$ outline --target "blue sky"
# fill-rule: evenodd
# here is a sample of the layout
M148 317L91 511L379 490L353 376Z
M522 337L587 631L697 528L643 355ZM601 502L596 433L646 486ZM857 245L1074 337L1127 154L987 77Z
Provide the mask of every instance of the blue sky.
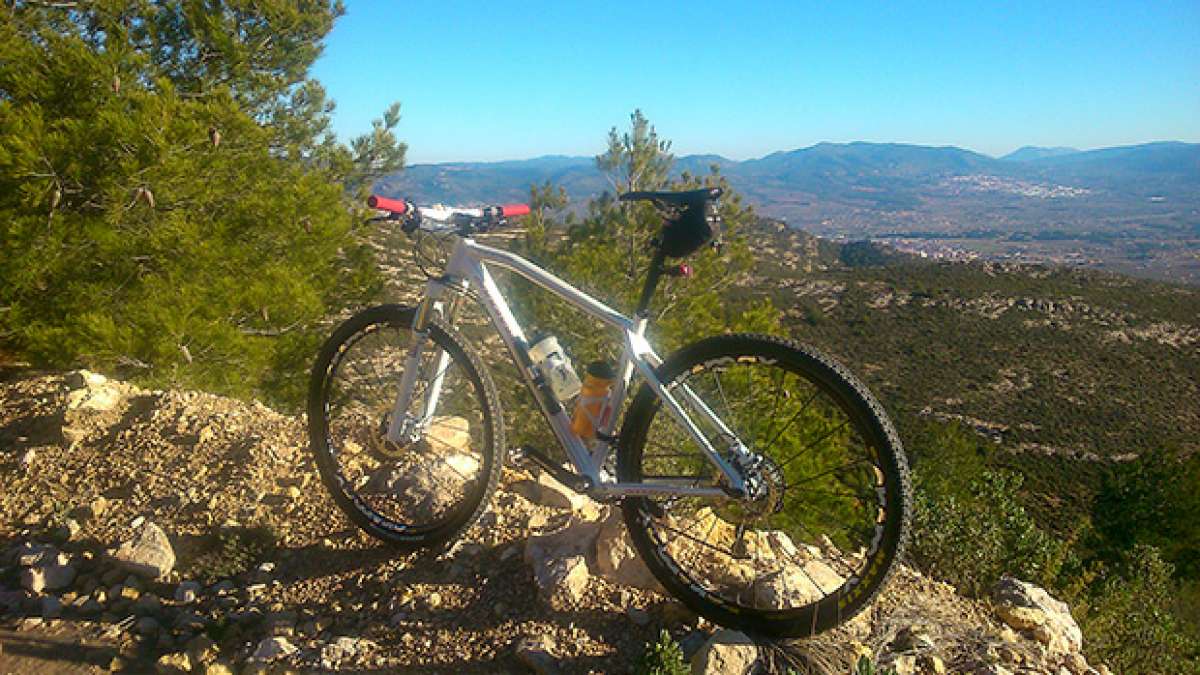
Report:
M625 125L633 108L641 108L678 154L717 153L737 160L828 141L863 140L961 146L995 156L1027 144L1088 148L1160 140L1200 141L1200 2L895 2L872 4L776 2L490 2L347 0L347 14L336 25L313 72L337 102L335 129L344 138L363 132L392 100L403 104L398 135L409 144L410 163L524 158L546 154L597 154L610 127Z

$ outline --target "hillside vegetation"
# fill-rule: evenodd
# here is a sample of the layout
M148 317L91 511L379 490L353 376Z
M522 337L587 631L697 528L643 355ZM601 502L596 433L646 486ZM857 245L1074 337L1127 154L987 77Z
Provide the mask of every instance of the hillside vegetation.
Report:
M766 292L784 312L790 334L850 363L878 394L896 419L912 459L919 493L913 559L925 571L953 581L964 592L985 588L999 575L1012 572L1062 590L1078 605L1086 637L1104 645L1106 658L1130 672L1167 672L1195 667L1200 627L1192 607L1200 595L1195 561L1200 558L1200 500L1194 492L1200 473L1200 350L1200 290L1083 270L989 263L937 263L897 253L870 243L836 244L763 220L751 238L760 260L755 281L741 288L748 296ZM1150 667L1135 652L1144 647L1175 655Z

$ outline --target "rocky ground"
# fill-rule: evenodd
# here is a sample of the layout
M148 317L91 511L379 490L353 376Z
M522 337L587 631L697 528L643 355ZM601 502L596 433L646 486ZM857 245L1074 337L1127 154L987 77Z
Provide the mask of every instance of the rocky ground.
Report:
M630 672L647 642L665 628L679 641L697 673L742 673L791 667L843 673L863 653L901 673L940 672L1085 674L1107 671L1087 667L1079 631L1067 608L1039 589L1011 579L1002 582L989 603L962 598L953 589L905 568L870 610L836 632L794 644L755 645L740 634L719 630L653 590L655 583L629 549L621 523L609 508L576 495L547 477L509 467L481 523L451 549L410 555L374 543L348 524L325 493L305 446L304 421L263 407L195 392L147 391L83 371L64 374L9 369L0 380L0 672L90 672L111 670L177 672Z

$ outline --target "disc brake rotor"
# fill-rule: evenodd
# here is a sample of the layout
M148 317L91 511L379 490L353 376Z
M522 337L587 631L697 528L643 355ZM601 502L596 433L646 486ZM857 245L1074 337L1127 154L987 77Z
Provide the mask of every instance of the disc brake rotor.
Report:
M375 433L371 435L368 441L368 451L382 461L394 460L402 456L411 447L412 443L398 443L391 441L387 438L387 431L389 424L389 416L385 415Z
M749 526L764 521L770 516L782 510L784 493L787 487L782 471L771 459L763 456L757 456L754 467L748 471L744 477L750 496L745 499L734 499L726 500L715 506L713 510L719 518L735 526L742 525Z

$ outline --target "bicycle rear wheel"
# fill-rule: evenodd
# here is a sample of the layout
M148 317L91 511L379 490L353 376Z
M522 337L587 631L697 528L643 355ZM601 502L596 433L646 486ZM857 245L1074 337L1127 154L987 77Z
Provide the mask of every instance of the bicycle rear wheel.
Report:
M420 422L400 444L386 438L412 337L413 309L388 305L364 310L343 323L323 346L312 372L308 406L310 444L322 479L338 506L366 533L390 543L411 547L436 545L457 535L479 518L502 470L504 446L498 397L492 382L475 353L448 327L435 320L428 329L408 414ZM436 397L436 406L429 415L426 403Z
M688 385L747 447L756 461L743 476L756 486L752 498L719 500L698 497L626 498L623 509L632 540L658 581L693 610L719 624L767 637L795 637L820 633L848 620L868 605L887 580L904 546L911 507L907 463L892 424L864 386L828 357L785 340L758 335L725 335L702 340L674 353L658 370L658 378L680 398L680 386ZM621 431L617 473L621 481L637 482L670 479L702 486L723 485L724 477L712 466L693 439L666 414L660 415L660 400L644 385L631 407ZM715 449L729 453L730 439L692 415Z

